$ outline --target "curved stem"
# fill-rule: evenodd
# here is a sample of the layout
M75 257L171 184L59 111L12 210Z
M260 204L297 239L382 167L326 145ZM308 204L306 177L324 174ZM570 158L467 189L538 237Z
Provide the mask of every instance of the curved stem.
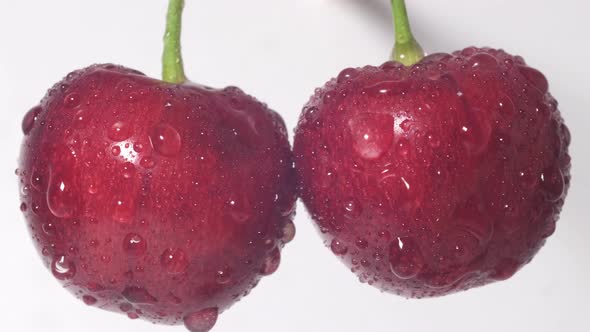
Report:
M395 45L392 54L392 60L397 61L407 66L410 66L420 61L424 56L424 51L414 37L412 33L406 7L405 0L391 0L395 31Z
M169 4L167 16L166 29L164 40L164 48L162 61L163 65L162 77L164 81L177 84L183 83L187 80L184 71L181 49L181 34L182 14L184 6L184 0L169 0Z

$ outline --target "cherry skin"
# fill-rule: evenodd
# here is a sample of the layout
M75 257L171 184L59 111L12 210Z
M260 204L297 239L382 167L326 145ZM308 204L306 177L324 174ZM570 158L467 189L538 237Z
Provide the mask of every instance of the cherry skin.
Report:
M569 132L563 122L555 99L549 94L547 80L540 72L526 65L523 59L498 50L472 47L452 54L432 54L409 68L397 62L388 62L379 67L352 68L344 70L316 93L304 109L296 131L294 147L299 194L316 223L326 244L360 279L384 291L408 297L424 297L439 296L509 278L520 268L529 262L553 232L570 182Z
M218 315L251 291L262 277L275 271L280 261L280 250L294 235L293 219L295 202L292 157L284 123L279 115L235 87L218 90L190 83L173 84L149 78L136 71L115 65L96 65L72 73L52 88L42 102L25 116L22 125L25 136L20 157L19 177L23 212L31 234L45 265L66 288L89 305L162 324L185 324L190 331L207 331L214 325Z

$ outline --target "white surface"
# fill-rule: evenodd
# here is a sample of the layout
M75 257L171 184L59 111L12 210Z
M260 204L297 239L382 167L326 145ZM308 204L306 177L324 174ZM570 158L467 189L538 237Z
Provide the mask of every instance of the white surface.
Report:
M426 300L405 300L363 285L323 247L305 211L300 207L296 221L298 234L295 241L286 248L279 272L261 282L259 288L220 317L215 332L256 331L340 331L468 332L507 331L589 331L590 267L588 258L590 229L588 196L590 187L589 124L590 105L588 94L590 79L588 3L580 0L449 0L445 1L413 0L408 3L417 37L428 51L450 51L473 44L499 47L524 56L529 63L545 72L572 134L573 182L557 231L533 262L508 281L442 298ZM166 1L126 0L81 1L77 0L47 0L9 1L0 1L0 122L2 126L0 145L0 204L3 215L0 233L0 307L2 331L94 332L113 331L184 331L180 328L157 326L84 306L59 286L37 257L20 213L14 170L21 137L20 122L24 113L42 97L47 89L71 70L98 62L115 62L141 70L151 76L159 76L161 45ZM187 73L192 80L213 86L238 85L282 113L292 133L301 108L315 88L347 66L379 64L387 58L393 38L387 0L289 0L207 1L187 0L183 40Z

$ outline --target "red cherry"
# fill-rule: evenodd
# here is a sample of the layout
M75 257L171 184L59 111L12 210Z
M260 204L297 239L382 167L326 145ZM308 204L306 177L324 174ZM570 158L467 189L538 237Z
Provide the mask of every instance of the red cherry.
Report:
M295 199L292 157L284 123L279 115L237 88L214 89L179 80L160 81L124 67L107 64L88 67L71 73L52 90L41 103L26 114L22 125L25 136L20 158L21 207L38 249L55 278L89 305L162 324L184 324L191 331L207 331L213 327L218 315L248 293L261 278L274 272L279 266L281 248L294 237L293 217ZM171 11L178 16L182 1L171 0ZM172 68L165 76L177 78L182 68Z
M330 249L364 281L384 291L411 297L438 296L508 278L530 261L554 230L570 181L569 133L563 122L555 100L548 92L547 80L540 72L527 66L522 59L494 49L473 47L450 54L434 54L422 59L422 51L410 34L396 49L396 58L407 63L387 62L381 66L345 69L316 93L305 107L296 130L294 150L300 195ZM393 1L395 10L405 9L402 1Z

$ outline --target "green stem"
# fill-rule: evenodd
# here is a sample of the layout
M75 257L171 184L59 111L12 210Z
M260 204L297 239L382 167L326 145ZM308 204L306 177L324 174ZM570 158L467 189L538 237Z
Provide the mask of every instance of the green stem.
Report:
M420 61L425 55L423 50L419 44L415 39L412 33L406 7L405 0L391 0L392 10L395 29L395 45L392 54L392 60L397 61L407 66L410 66Z
M184 6L184 0L169 0L169 4L167 16L166 29L164 40L164 48L162 61L163 65L162 77L164 81L171 83L178 84L184 83L187 80L184 72L181 50L181 36L182 14Z

